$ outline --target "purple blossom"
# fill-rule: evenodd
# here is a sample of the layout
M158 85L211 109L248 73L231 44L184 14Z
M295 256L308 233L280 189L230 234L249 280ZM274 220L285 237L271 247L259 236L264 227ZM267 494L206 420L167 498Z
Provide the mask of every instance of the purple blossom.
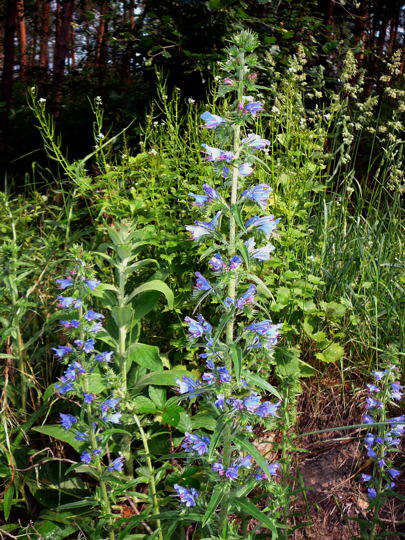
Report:
M255 228L261 231L265 234L266 238L270 238L279 223L280 219L274 219L273 215L263 217L255 216L249 219L245 224L245 226L248 231L253 228Z
M73 285L73 279L70 277L67 278L57 279L56 282L58 284L58 288L62 290L63 290Z
M74 298L75 297L69 297L57 296L58 302L58 307L64 309L66 309L72 307L72 306L78 309L82 306L82 300Z
M69 346L60 346L56 348L52 348L53 351L55 351L55 355L60 359L63 359L65 355L69 354L73 352L73 348Z
M373 488L368 488L367 490L369 498L373 498L372 499L376 498L377 494L376 490Z
M259 101L257 102L250 102L245 105L244 106L243 111L244 115L249 113L254 117L256 116L257 112L264 110L263 103Z
M246 305L254 302L254 296L256 292L256 286L252 284L251 284L245 293L243 293L240 297L236 299L236 308L241 309Z
M399 401L401 400L403 395L402 390L403 388L399 383L395 382L393 383L391 383L391 390L392 388L391 397L393 399Z
M241 257L237 256L235 256L230 259L230 263L229 267L231 270L235 270L236 269L243 264Z
M101 322L95 322L93 325L88 328L88 331L92 333L97 333L103 330L103 327Z
M372 478L372 476L368 474L361 474L361 478L363 482L369 482Z
M104 413L108 411L110 409L114 409L117 407L121 400L121 398L110 398L106 400L100 405L100 406L102 413Z
M60 413L60 422L63 428L67 430L69 430L78 420L76 417L69 414Z
M228 369L224 366L217 368L217 370L220 381L223 383L227 383L231 382L232 378L232 377Z
M74 343L77 347L87 353L90 353L94 351L95 340L91 338L85 341L81 340L75 340Z
M121 472L123 468L124 458L121 456L112 461L112 462L108 468L108 471L111 472L115 471L120 472Z
M74 390L74 386L72 382L66 382L68 383L60 384L55 384L55 388L59 391L59 393L63 395L73 390Z
M61 320L59 321L60 325L66 328L79 328L80 324L80 321L78 320L73 319L71 320Z
M90 464L92 457L90 453L86 450L81 454L81 458L80 458L82 462L86 464Z
M209 261L208 263L210 267L213 271L218 271L226 269L226 265L222 259L221 255L220 253L216 253Z
M205 150L206 157L207 161L215 162L222 161L231 162L235 157L233 153L229 151L225 151L214 147L211 147L206 144L201 144Z
M214 405L218 408L222 410L224 408L225 404L225 395L223 394L219 394L218 393L217 398L214 402Z
M101 283L99 280L95 279L87 279L89 280L85 280L85 283L90 290L92 291L96 289Z
M106 352L99 353L94 357L97 362L102 362L107 363L111 361L112 355L115 353L112 351L104 351Z
M261 397L258 393L254 392L243 400L243 404L247 411L254 412L256 408L260 405L261 401Z
M268 401L264 401L266 402L261 403L254 411L255 414L263 418L270 416L276 417L277 415L277 411L281 404L281 402L276 403L272 403Z
M253 460L252 456L249 455L239 459L239 467L251 468L253 461Z
M223 464L219 462L215 462L212 466L212 470L215 472L217 472L220 476L224 475L224 468Z
M203 291L207 291L212 289L212 287L208 280L202 276L202 274L198 272L195 272L195 276L197 277L196 286L197 289Z
M96 395L94 394L88 393L84 393L84 403L91 403L96 397Z
M186 505L186 507L192 507L196 505L196 501L199 495L199 493L196 489L192 488L188 489L184 487L177 484L174 484L174 488L176 491L180 499L180 501Z
M246 190L242 194L242 199L247 199L251 200L259 205L263 210L266 208L269 197L272 190L269 185L265 184L260 184L252 187Z
M368 387L369 392L373 392L376 393L380 392L380 389L376 386L373 384L367 384L367 389Z
M119 411L115 411L110 413L109 413L104 416L103 419L105 422L109 422L115 424L119 424L121 421L122 413Z
M195 381L189 377L185 376L184 375L181 379L177 378L176 381L177 386L178 384L178 390L180 394L191 393L191 397L196 396L201 394L194 392L200 387L201 383L199 381Z
M212 330L212 326L206 321L202 315L198 315L197 320L193 319L189 317L185 317L185 321L189 326L189 332L192 338L199 338L205 334L209 334Z
M207 437L202 437L186 432L185 437L181 446L187 452L192 450L196 452L200 456L201 456L208 452L209 447L210 443L210 439Z
M368 424L374 423L374 418L372 416L365 414L364 416L363 414L362 421L363 423Z
M394 469L391 468L387 469L387 471L392 477L393 478L394 478L398 477L401 473L401 471Z
M103 315L100 313L95 312L95 311L90 309L83 315L86 320L89 321L98 321L104 319L104 315Z
M221 125L225 122L225 119L220 116L211 113L207 111L200 115L201 119L205 122L205 126L202 126L209 129L215 129Z
M86 441L88 438L88 433L86 432L77 431L75 437L73 437L77 440L82 441Z
M244 163L238 166L238 175L244 177L246 177L250 175L253 171L254 170L251 164L252 163ZM222 169L221 173L224 178L229 178L232 174L232 172L230 168L226 166L225 165Z
M212 234L216 230L221 212L218 212L210 222L203 222L196 220L193 225L188 225L184 228L189 232L191 239L195 241L199 240L203 236Z
M270 141L266 139L261 138L259 135L251 133L247 137L242 140L242 144L245 145L250 148L256 149L262 149L270 145Z
M232 480L236 480L234 479L238 478L238 467L234 465L231 465L230 467L226 469L225 474L226 477Z
M188 193L189 196L194 198L195 199L192 204L195 207L201 208L205 206L209 201L209 197L206 195L199 194L195 194L191 192Z
M270 254L274 251L275 247L271 244L266 245L261 248L255 248L255 242L254 238L250 238L244 243L247 249L250 256L261 261L265 261L270 259Z
M234 300L231 298L227 296L224 301L223 304L227 309L230 309L234 303Z
M386 372L385 370L383 371L373 371L372 374L374 376L375 380L380 381L384 376Z

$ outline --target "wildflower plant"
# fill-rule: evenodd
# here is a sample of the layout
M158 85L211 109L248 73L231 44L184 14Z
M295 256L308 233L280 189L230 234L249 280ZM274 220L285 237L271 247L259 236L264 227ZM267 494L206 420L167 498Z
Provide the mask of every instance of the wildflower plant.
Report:
M367 384L366 411L363 417L363 422L373 428L364 436L364 444L367 457L373 462L372 471L361 475L361 480L367 487L367 493L370 503L370 507L373 512L373 517L371 525L370 538L374 538L376 534L376 528L378 523L380 510L389 495L394 495L393 491L396 485L396 479L402 473L394 467L393 462L401 444L401 438L405 429L405 416L400 416L392 418L387 417L387 406L400 402L403 396L403 388L397 379L398 369L395 364L390 364L385 369L373 371L373 383Z
M202 114L203 128L215 133L219 147L202 144L203 152L219 178L218 187L203 183L203 194L190 193L194 207L205 215L186 228L192 240L207 245L203 255L212 273L208 278L197 270L194 292L198 307L211 298L220 313L215 327L200 313L185 318L191 345L199 350L199 357L207 364L200 380L185 376L177 380L179 393L198 407L209 412L216 418L216 427L211 437L200 431L187 433L181 445L189 465L198 463L198 478L190 476L186 471L173 486L184 507L196 507L192 520L200 522L221 538L247 538L252 517L263 526L275 532L278 526L275 500L280 489L277 479L281 463L267 461L253 443L257 431L276 427L281 398L277 390L250 369L258 355L270 360L281 333L281 325L272 323L261 304L258 288L263 284L255 271L256 267L269 260L275 248L270 241L280 221L267 211L272 190L268 184L255 184L249 180L261 162L261 155L271 143L254 132L256 119L264 109L264 103L255 99L258 60L253 52L257 45L257 37L245 31L237 35L228 51L228 58L223 67L227 74L219 88L219 94L231 100L234 106L223 117L207 111ZM270 486L272 501L260 508L246 498L253 491L265 486ZM234 521L228 516L237 512L242 520ZM272 395L270 400L264 396L264 392ZM271 516L265 512L271 508Z
M111 378L108 372L108 364L112 361L113 351L106 350L102 340L104 332L103 325L104 315L93 310L91 306L91 295L101 284L83 262L77 262L67 275L55 281L61 293L57 296L57 307L64 312L59 324L69 332L68 343L53 348L54 356L66 366L66 370L54 386L56 393L61 399L72 402L77 410L76 414L60 412L60 426L69 433L68 437L80 442L80 465L71 467L78 472L86 473L96 478L99 483L95 497L101 508L101 525L108 529L109 538L115 538L111 528L112 520L111 506L115 498L113 486L119 481L117 477L122 471L124 466L124 459L122 455L111 456L108 444L113 442L112 434L125 432L120 426L122 419L122 413L120 409L121 398L116 396L111 388Z

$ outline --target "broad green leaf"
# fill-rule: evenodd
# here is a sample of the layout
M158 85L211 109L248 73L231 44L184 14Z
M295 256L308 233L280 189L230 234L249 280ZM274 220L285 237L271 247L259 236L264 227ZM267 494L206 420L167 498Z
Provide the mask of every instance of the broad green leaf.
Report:
M138 396L132 400L132 403L135 407L136 412L142 414L154 413L157 411L156 406L152 400L144 396Z
M173 369L174 370L166 370L149 374L137 381L137 387L147 386L151 384L161 386L176 386L176 379L189 374L189 372L177 370Z
M134 343L128 348L127 359L127 372L133 362L152 371L158 371L162 370L162 363L160 359L159 351L158 347L145 344L141 343Z
M150 291L158 291L166 297L167 302L170 309L173 309L174 301L174 296L172 291L167 285L167 284L160 280L152 280L141 285L132 291L132 293L128 296L127 301L130 302L138 295L145 292Z
M217 485L214 489L202 520L202 528L206 525L210 519L212 515L216 510L220 503L225 493L224 492L222 485Z
M121 307L119 306L114 306L111 310L112 316L118 328L124 327L128 327L130 324L134 315L134 309L129 305Z
M13 484L10 484L5 490L3 497L3 507L4 519L7 521L9 517L12 506L14 494L15 489Z
M260 510L252 503L246 498L234 498L233 500L240 509L244 511L247 515L252 517L256 519L262 523L266 527L272 531L272 539L278 539L277 527L279 524L273 519Z
M339 343L331 342L326 349L324 349L321 353L317 353L315 356L323 362L330 363L335 362L339 360L343 357L345 352L343 347Z
M166 401L166 390L163 388L156 387L152 386L150 386L148 390L149 395L150 399L154 402L157 408L162 409L164 408Z
M184 408L178 405L172 405L166 409L163 413L162 418L164 422L171 426L176 427L180 421L180 417L181 413L185 412Z
M259 376L260 375L249 373L251 372L243 372L242 374L244 379L245 378L247 382L255 385L264 390L268 391L280 400L282 399L282 398L278 391L270 384Z
M192 429L202 429L200 428L206 429L212 431L214 431L217 423L216 419L208 414L204 413L199 413L192 417L191 418Z
M32 430L55 438L62 441L67 443L71 446L79 453L83 445L83 441L77 441L74 437L74 433L65 429L61 426L56 424L52 425L39 426L33 427Z

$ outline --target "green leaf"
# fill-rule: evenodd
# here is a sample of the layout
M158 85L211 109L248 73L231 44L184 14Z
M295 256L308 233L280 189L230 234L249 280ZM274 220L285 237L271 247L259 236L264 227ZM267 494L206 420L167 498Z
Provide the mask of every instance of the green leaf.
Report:
M240 379L242 367L242 350L239 346L235 344L231 344L229 347L234 368L235 375L238 383L240 382Z
M249 516L253 517L262 523L266 527L272 531L272 539L278 539L277 526L280 526L275 520L271 518L259 509L246 498L235 498L231 500L233 500L239 508L245 512Z
M208 414L204 413L199 413L191 418L192 429L194 430L203 428L212 431L214 431L217 423L216 419Z
M176 386L176 379L186 375L190 375L190 373L186 371L182 370L174 370L166 370L149 374L137 381L137 386L141 387L150 385L167 386Z
M185 412L184 408L178 405L171 405L164 411L162 416L162 420L169 425L176 427L178 424L180 420L181 413Z
M338 320L344 316L346 312L346 308L347 309L345 305L334 302L320 302L320 306L323 311L324 309L325 315L325 317L332 320Z
M134 362L141 366L146 368L152 371L158 371L162 370L162 363L160 358L159 351L158 347L141 343L134 343L128 348L127 359L127 372L130 367L132 362Z
M243 378L245 378L247 382L249 382L264 390L265 390L272 394L280 400L282 399L282 398L278 391L270 384L259 376L259 375L248 372L243 372Z
M131 401L134 405L137 413L143 414L154 413L157 411L156 406L153 401L148 398L144 396L138 396Z
M216 510L220 503L224 495L224 491L221 485L217 485L214 489L202 520L202 528L206 525L210 519L212 515Z
M164 408L166 401L166 390L163 388L156 387L152 386L150 386L148 390L149 395L150 399L154 402L157 408L162 409Z
M79 453L83 445L83 441L77 441L74 437L74 433L71 432L64 429L62 426L56 424L54 425L49 425L33 427L32 430L55 438L62 441L67 443L71 446Z
M272 479L270 473L268 469L268 462L252 443L246 439L240 436L234 436L234 441L256 460L257 464L262 468L263 472L267 475L268 479Z
M331 342L326 349L324 349L321 353L317 353L315 356L321 361L326 363L330 363L335 362L339 360L343 357L345 352L343 347L339 343Z
M134 315L134 311L132 307L127 305L122 307L118 306L114 306L111 310L112 316L118 328L124 327L128 327L130 324Z
M219 418L214 432L211 438L211 439L208 456L208 460L212 458L216 448L217 447L220 440L223 432L228 422L223 419L224 418Z
M12 506L14 494L15 489L13 484L10 484L6 489L4 493L3 500L3 507L4 519L7 521L9 517Z
M152 280L141 285L132 291L132 292L127 299L128 302L131 302L135 296L148 291L158 291L166 297L167 302L170 309L173 309L174 301L174 296L172 291L163 281L159 280Z

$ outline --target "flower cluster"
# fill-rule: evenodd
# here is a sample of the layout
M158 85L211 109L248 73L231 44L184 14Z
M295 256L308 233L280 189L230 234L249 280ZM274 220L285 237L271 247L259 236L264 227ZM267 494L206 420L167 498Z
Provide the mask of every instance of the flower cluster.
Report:
M374 469L372 474L361 474L361 480L367 484L367 492L370 499L375 499L384 492L395 487L395 479L400 475L400 471L392 467L392 458L400 445L402 436L405 430L405 416L386 419L386 407L389 402L401 401L403 387L395 380L396 372L396 366L390 365L385 370L373 372L374 382L367 385L367 394L365 406L367 411L363 418L363 422L367 424L382 424L377 426L377 433L370 432L365 435L364 442L367 456L374 462Z
M113 355L113 351L98 351L97 340L98 335L102 335L104 315L95 311L86 305L91 292L100 286L100 282L94 278L86 277L86 269L83 264L79 264L71 271L67 277L56 280L58 288L63 291L69 289L70 296L57 295L57 307L64 311L64 317L59 323L63 328L70 329L72 333L70 343L53 348L56 358L66 364L66 370L54 386L57 394L66 398L79 400L82 406L79 417L65 413L60 413L60 424L65 429L74 431L75 439L84 443L85 448L80 455L81 462L87 465L91 464L102 470L102 462L105 452L104 443L102 443L104 431L121 422L120 397L109 397L100 395L95 391L94 376L102 374L102 365L111 362ZM123 457L118 457L110 463L106 470L120 472L123 468Z
M249 177L255 173L255 166L259 161L257 154L269 147L270 141L253 132L251 126L257 115L264 110L264 104L253 97L257 74L250 73L240 48L235 47L234 55L234 76L225 77L219 94L237 92L233 111L229 111L226 117L207 111L201 115L204 128L218 133L220 142L228 141L230 149L202 144L204 156L218 176L220 187L203 183L203 193L190 193L193 207L209 216L185 227L191 240L198 242L210 241L216 247L207 250L212 277L206 277L200 271L195 272L196 281L193 293L200 303L212 296L221 313L216 327L201 314L185 318L190 346L200 350L199 357L205 360L207 368L198 379L185 376L177 380L178 391L181 396L214 411L218 421L227 424L223 437L214 443L206 434L187 432L181 446L190 460L197 460L203 463L211 482L245 483L249 478L258 481L276 475L280 465L276 463L266 464L250 441L254 438L255 429L261 424L267 427L276 419L281 402L276 391L277 401L271 401L261 396L260 390L270 387L255 374L254 378L243 364L244 358L260 349L262 354L271 354L280 337L281 325L265 319L252 320L252 315L260 310L257 285L252 277L252 266L270 259L275 248L269 241L279 225L279 220L267 211L272 191L268 184L245 185ZM174 488L183 503L188 507L196 505L200 495L194 488L189 489L176 484ZM249 317L249 324L236 321L240 316ZM244 211L248 219L241 221ZM234 335L237 328L240 335Z

